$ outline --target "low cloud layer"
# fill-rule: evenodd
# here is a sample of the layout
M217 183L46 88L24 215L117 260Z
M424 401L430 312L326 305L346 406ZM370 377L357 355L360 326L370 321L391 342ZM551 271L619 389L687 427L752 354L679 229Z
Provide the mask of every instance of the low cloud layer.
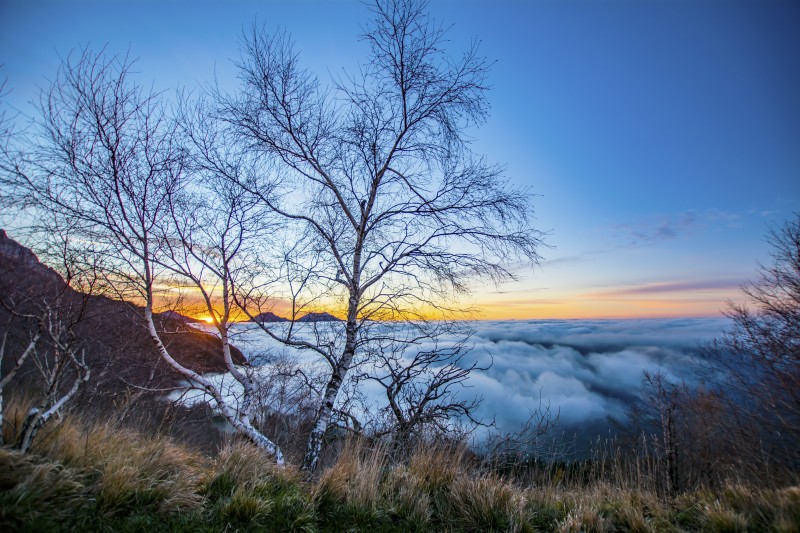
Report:
M492 362L489 369L472 373L465 388L458 391L466 398L483 398L477 414L486 421L494 420L502 431L516 431L540 405L549 403L551 410L560 414L560 431L585 436L604 432L609 414L620 418L637 395L644 370L665 372L672 382L694 384L697 380L696 365L700 344L720 334L726 324L726 319L701 319L484 321L477 323L470 357L482 365ZM252 330L238 337L237 344L249 356L259 353L286 351L273 343L265 341L262 334ZM379 389L368 386L363 390L369 403L382 404ZM296 361L310 368L317 362L309 355L297 354ZM264 373L269 374L269 365L264 365Z
M671 381L693 383L697 380L695 363L701 343L718 335L725 326L725 319L650 319L644 320L525 321L483 322L478 324L475 345L476 353L484 352L493 358L493 367L471 378L472 392L484 398L480 413L487 417L495 417L500 428L511 431L525 421L530 411L539 407L540 398L560 413L561 428L567 431L579 431L583 427L602 427L609 415L622 416L630 402L636 398L644 370L665 372Z

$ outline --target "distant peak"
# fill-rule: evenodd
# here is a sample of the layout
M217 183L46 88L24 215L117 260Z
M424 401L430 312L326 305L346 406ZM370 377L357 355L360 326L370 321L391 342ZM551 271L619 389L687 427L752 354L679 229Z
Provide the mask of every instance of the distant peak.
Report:
M298 322L339 322L342 320L337 317L326 312L311 312L298 319Z
M288 319L277 315L271 312L263 312L253 317L252 321L260 323L275 322L288 322Z

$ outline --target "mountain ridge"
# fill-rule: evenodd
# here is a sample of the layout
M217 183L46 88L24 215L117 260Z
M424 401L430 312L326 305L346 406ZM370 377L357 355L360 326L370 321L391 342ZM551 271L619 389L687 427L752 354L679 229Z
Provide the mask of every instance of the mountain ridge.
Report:
M0 305L0 318L8 336L7 353L17 354L30 338L30 320L22 319L19 314L40 315L46 306L58 301L70 320L75 320L73 331L77 341L85 351L87 363L93 368L91 386L113 396L133 388L141 391L179 387L183 380L168 367L156 350L144 326L144 309L140 306L99 294L84 294L75 290L54 270L41 262L34 252L8 236L5 230L0 229L0 291L4 305ZM215 336L192 327L184 316L169 311L155 315L155 321L165 346L180 363L200 373L223 372L227 370L221 350L221 342ZM35 366L30 359L20 371L20 375L35 378ZM237 363L247 364L243 354L232 346L234 359ZM5 356L1 368L7 371L13 365L13 357Z

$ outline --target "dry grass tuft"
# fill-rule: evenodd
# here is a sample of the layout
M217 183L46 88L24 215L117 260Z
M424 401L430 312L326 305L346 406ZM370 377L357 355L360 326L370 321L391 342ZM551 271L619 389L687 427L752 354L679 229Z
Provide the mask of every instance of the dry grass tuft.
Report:
M289 482L299 483L301 478L299 472L290 466L278 467L267 454L250 443L240 439L233 439L218 454L210 470L210 475L206 483L207 489L225 495L232 495L236 488L252 489L277 477L284 479Z
M463 447L421 446L403 463L393 463L387 445L358 439L347 441L335 464L314 483L307 483L300 472L291 467L277 467L268 455L241 439L232 439L212 460L163 436L143 434L108 423L91 423L69 415L42 434L29 455L0 447L0 530L198 530L298 530L489 531L634 532L665 531L773 531L783 533L800 533L800 487L766 490L735 483L718 490L702 489L672 497L641 483L617 483L609 471L580 483L574 474L540 478L536 486L508 479L470 462ZM20 411L8 411L19 419Z
M748 522L746 517L736 512L722 503L721 501L717 500L712 503L705 506L704 513L703 527L704 531L723 533L733 533L746 532L748 529Z
M94 487L98 512L114 514L145 505L156 506L159 512L178 513L199 508L203 498L196 492L205 476L208 460L199 453L182 446L163 436L145 436L129 429L115 427L111 424L87 424L68 416L53 430L33 445L33 453L58 461L69 467L100 471Z
M250 443L236 438L222 449L212 467L203 490L207 500L208 512L228 528L283 531L312 529L316 520L315 509L299 471L290 466L278 467L267 454Z
M602 533L609 530L609 523L599 512L596 508L582 504L572 508L564 518L556 523L555 530L561 533Z
M387 463L387 455L385 445L379 443L373 447L369 447L365 441L358 439L350 439L345 445L336 463L321 476L314 489L314 499L329 499L343 503L347 503L371 511L376 510L380 500L380 489Z
M471 476L464 471L454 479L450 488L450 501L457 526L463 528L476 527L480 530L495 530L520 531L526 520L526 501L522 490L492 475Z
M390 509L394 514L404 517L410 526L418 530L425 529L429 524L434 511L430 494L426 490L424 480L418 477L405 468L393 468L387 475L383 490L384 495Z
M782 533L800 533L800 487L795 486L783 489L775 492L773 496L770 500L775 513L774 512L773 526L776 531Z
M117 427L109 422L99 423L88 421L74 415L66 415L54 424L50 424L36 437L31 450L31 457L39 456L41 464L38 469L29 470L25 479L19 479L13 490L22 492L27 487L35 487L44 492L50 492L43 470L51 471L47 476L56 478L59 490L64 488L68 478L78 472L83 491L90 495L95 512L106 515L127 514L133 509L151 508L160 513L174 514L200 509L203 499L197 490L206 474L208 461L204 456L163 436L142 434L130 429ZM12 420L19 420L27 408L18 402L8 407Z
M438 493L449 487L459 474L463 472L466 467L465 462L466 448L462 446L440 446L434 445L424 446L419 447L411 457L407 468L410 474L418 479L427 492L433 494Z
M87 485L87 475L74 469L66 468L61 464L43 461L35 456L11 450L0 448L0 524L7 524L10 530L21 529L24 524L36 523L42 520L56 523L91 503L91 492Z

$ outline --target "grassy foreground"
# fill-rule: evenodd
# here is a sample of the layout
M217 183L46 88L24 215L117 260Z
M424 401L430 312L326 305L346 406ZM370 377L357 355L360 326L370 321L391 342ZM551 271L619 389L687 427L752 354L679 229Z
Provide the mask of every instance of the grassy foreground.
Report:
M391 465L384 450L353 442L345 446L336 463L316 480L308 483L293 467L277 468L258 450L243 442L230 443L213 459L169 439L66 418L57 429L42 437L31 454L24 455L6 447L0 448L0 530L5 531L537 531L586 532L615 531L800 531L800 488L757 490L738 485L714 492L702 490L667 499L643 489L620 488L604 481L568 486L560 480L528 487L476 468L457 450L438 448L419 450L405 464Z

